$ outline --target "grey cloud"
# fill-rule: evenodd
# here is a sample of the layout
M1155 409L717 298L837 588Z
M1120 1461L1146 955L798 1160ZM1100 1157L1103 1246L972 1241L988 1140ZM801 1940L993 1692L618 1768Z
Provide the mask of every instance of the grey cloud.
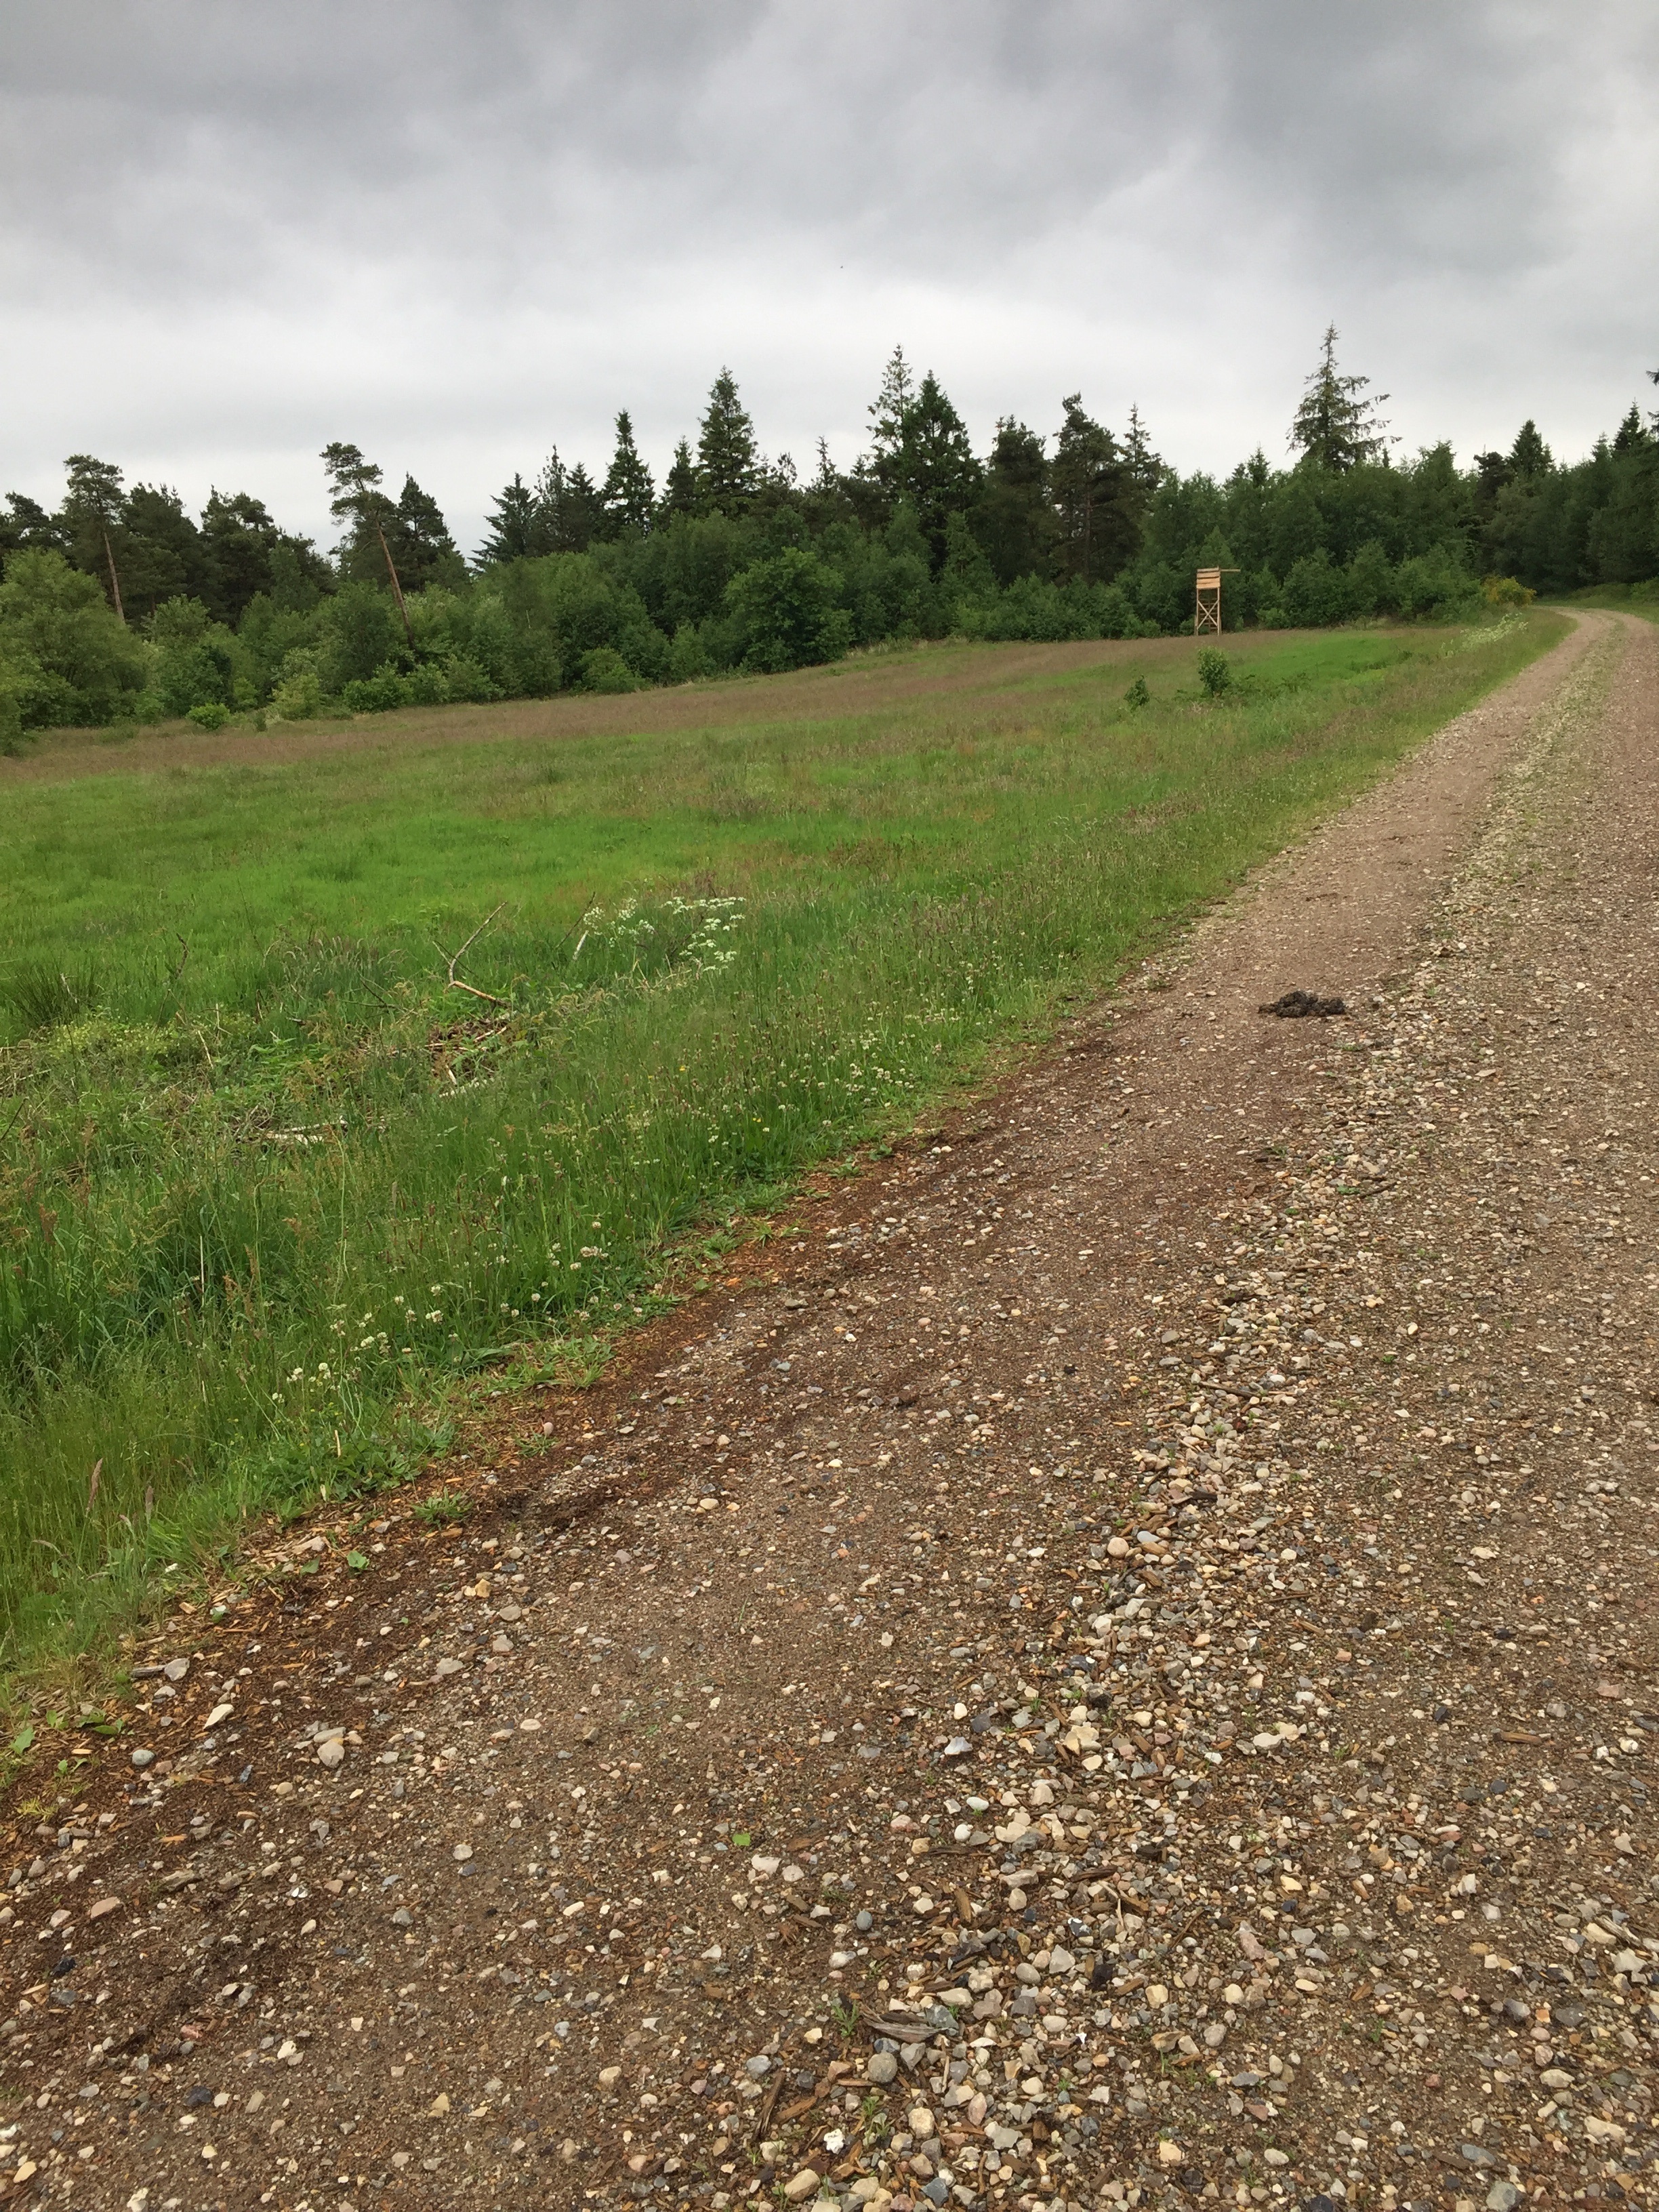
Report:
M243 482L317 521L316 446L346 434L422 477L470 531L492 485L558 442L602 461L615 407L629 404L658 458L690 422L714 368L732 361L769 445L805 454L820 428L850 460L879 364L896 337L938 368L981 439L1005 410L1051 427L1060 392L1079 386L1112 420L1136 397L1177 463L1223 466L1260 439L1274 453L1324 320L1338 320L1352 363L1375 374L1408 442L1447 432L1468 450L1534 412L1570 451L1622 412L1651 348L1656 130L1645 97L1659 54L1659 18L1632 0L1559 6L1203 0L1155 9L1119 0L709 0L599 4L301 4L257 11L191 0L61 0L9 13L0 36L0 284L13 337L7 480L51 489L63 452L88 445L200 495L210 478Z

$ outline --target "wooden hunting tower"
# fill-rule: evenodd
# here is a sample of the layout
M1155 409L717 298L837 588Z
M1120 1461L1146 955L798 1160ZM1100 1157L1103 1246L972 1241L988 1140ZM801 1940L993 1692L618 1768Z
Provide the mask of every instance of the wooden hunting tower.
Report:
M1218 567L1200 569L1196 572L1196 599L1194 634L1199 635L1211 631L1218 636L1221 633L1221 581L1224 570Z

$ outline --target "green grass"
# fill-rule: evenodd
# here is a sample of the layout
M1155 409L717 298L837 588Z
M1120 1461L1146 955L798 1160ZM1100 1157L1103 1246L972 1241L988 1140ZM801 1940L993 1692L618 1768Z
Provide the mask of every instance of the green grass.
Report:
M1042 1028L1062 996L1097 992L1164 931L1554 638L1559 620L1537 613L1474 632L1372 630L1226 643L1244 687L1215 706L1196 700L1191 644L922 649L768 682L376 719L351 729L145 738L125 752L84 740L1 769L7 862L0 906L0 1648L13 1666L75 1648L142 1602L156 1574L231 1540L239 1516L397 1481L416 1468L462 1378L503 1361L514 1374L594 1372L612 1335L647 1309L669 1249L776 1201L807 1164L908 1121L1007 1037ZM1150 707L1122 704L1136 673L1151 685Z

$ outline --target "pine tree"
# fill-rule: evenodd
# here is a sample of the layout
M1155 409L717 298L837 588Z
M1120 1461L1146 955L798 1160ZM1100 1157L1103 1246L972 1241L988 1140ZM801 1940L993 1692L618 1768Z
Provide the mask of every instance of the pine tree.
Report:
M234 626L255 595L270 592L272 581L272 556L283 535L262 501L246 494L222 495L214 488L201 514L201 536L211 576L210 590L204 595L217 619Z
M1360 463L1382 459L1389 441L1386 422L1373 411L1389 395L1366 397L1370 379L1340 373L1337 368L1335 349L1339 335L1334 324L1324 332L1320 362L1310 376L1290 432L1289 445L1301 451L1304 464L1325 470L1341 472Z
M54 516L30 496L14 491L7 495L8 513L0 518L0 553L27 550L48 550L68 554L70 550L67 532L61 517Z
M116 552L121 534L123 471L117 466L83 453L67 458L68 487L60 515L74 565L103 580L118 617L125 620Z
M356 444L332 441L320 453L331 489L331 512L337 520L352 525L337 553L342 572L348 575L361 573L366 564L372 564L374 548L379 547L407 636L412 641L402 586L389 538L396 525L396 507L381 488L383 471L379 465L368 463Z
M616 536L625 531L643 534L650 528L655 501L654 485L649 469L635 448L630 415L624 410L616 416L617 447L600 495L610 533Z
M750 502L757 487L760 465L752 420L740 401L735 380L729 368L723 368L711 389L708 407L700 424L698 465L702 490L708 506L716 511L735 515Z
M213 592L212 563L200 532L174 489L142 484L132 485L124 502L121 518L121 580L125 605L134 619L149 616L169 599L188 597L206 602Z

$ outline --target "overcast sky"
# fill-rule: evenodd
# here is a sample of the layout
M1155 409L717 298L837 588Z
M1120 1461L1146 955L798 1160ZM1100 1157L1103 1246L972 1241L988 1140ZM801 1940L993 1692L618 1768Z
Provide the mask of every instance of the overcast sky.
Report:
M1224 470L1260 441L1274 459L1326 321L1338 324L1345 365L1374 378L1404 450L1448 435L1465 458L1534 416L1559 454L1577 455L1639 396L1659 359L1659 8L1642 0L13 0L0 16L0 284L6 331L0 483L56 503L64 454L87 449L199 501L212 484L260 494L286 523L329 538L317 449L343 437L434 493L468 549L495 488L557 447L602 471L622 405L659 471L723 362L733 368L764 446L809 466L819 434L843 466L863 448L867 405L894 343L939 374L982 447L1004 412L1052 431L1066 392L1115 428L1138 401L1158 449L1179 468Z

